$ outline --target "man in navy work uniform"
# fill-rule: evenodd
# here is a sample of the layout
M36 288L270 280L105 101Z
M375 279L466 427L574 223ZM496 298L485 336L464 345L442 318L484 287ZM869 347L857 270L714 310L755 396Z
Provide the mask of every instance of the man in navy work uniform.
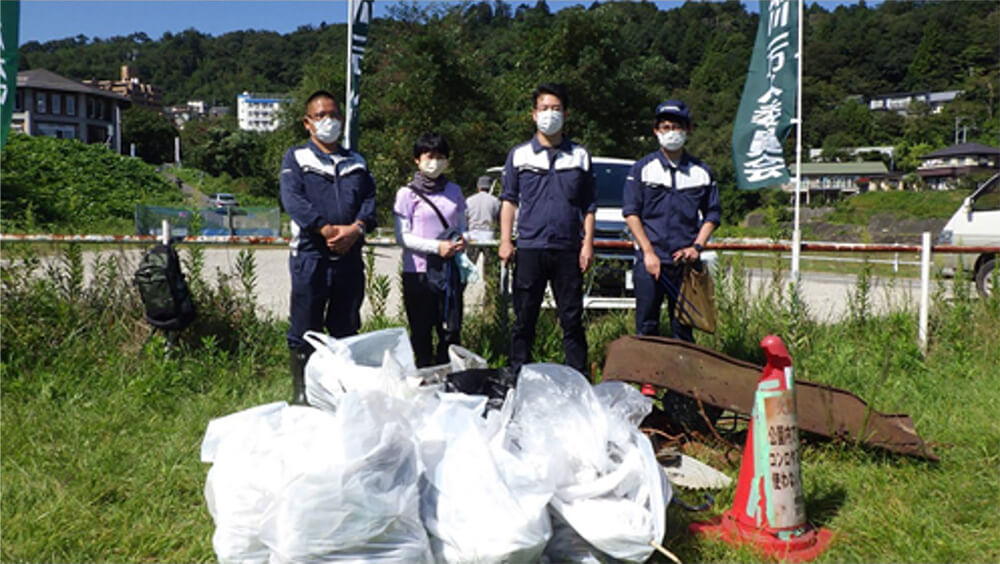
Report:
M656 107L653 129L660 146L658 150L647 155L633 165L624 184L622 213L637 245L633 275L636 304L636 334L641 335L659 335L660 309L665 293L668 299L672 338L694 342L692 329L679 323L674 316L676 293L680 287L684 264L695 263L699 267L701 250L721 220L718 188L709 167L683 150L687 135L691 130L691 119L688 106L680 100L669 100Z
M301 338L305 331L326 329L331 336L340 338L356 334L361 325L360 310L364 295L364 273L361 249L365 234L375 227L375 183L362 156L339 145L343 117L338 104L329 92L317 91L306 100L303 124L310 135L309 142L288 150L284 156L280 176L280 195L282 204L291 218L291 248L289 264L291 277L290 325L287 336L293 385L293 404L306 404L304 366L314 349Z
M517 212L517 232L513 298L516 319L512 331L510 362L515 373L526 363L530 362L537 321L546 285L551 285L563 334L563 346L566 364L586 375L587 348L585 331L582 322L583 304L582 300L583 274L592 264L595 209L595 189L590 154L584 147L570 140L562 131L568 100L564 85L547 83L534 90L532 116L538 130L530 141L517 145L509 152L502 175L499 258L506 264L515 256L512 234L515 214Z

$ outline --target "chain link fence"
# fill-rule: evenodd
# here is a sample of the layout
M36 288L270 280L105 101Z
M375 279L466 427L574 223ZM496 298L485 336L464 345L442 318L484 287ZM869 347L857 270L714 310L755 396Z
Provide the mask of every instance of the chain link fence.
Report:
M185 209L143 205L137 205L135 215L136 234L159 236L163 220L169 220L171 227L171 235L175 237L196 235L209 236L218 236L279 237L281 233L281 217L278 207L243 207L231 206L212 208L205 208L195 211Z

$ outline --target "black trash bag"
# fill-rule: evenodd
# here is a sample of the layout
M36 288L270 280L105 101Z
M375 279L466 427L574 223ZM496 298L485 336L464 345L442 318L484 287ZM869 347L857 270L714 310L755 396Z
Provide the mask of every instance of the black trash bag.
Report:
M181 267L179 256L172 245L159 243L144 254L134 275L133 282L138 289L145 309L145 317L148 323L156 328L173 331L179 331L191 324L196 317L196 313L190 290Z
M486 410L497 410L501 408L508 391L516 386L518 376L508 367L497 369L491 368L469 369L445 375L445 391L462 393L472 395L483 395L488 398Z

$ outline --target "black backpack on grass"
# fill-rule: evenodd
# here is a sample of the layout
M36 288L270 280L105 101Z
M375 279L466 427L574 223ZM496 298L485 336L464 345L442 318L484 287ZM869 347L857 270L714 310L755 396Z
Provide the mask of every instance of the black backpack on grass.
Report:
M142 258L134 275L134 282L139 290L145 309L145 318L153 327L166 330L181 330L188 326L195 318L195 309L188 286L180 266L180 261L177 253L172 246L160 243L146 252Z

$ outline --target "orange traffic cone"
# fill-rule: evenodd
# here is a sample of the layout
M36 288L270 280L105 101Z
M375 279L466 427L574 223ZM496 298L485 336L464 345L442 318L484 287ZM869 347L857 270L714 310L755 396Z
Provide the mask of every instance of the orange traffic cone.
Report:
M718 537L730 544L750 544L770 556L789 562L804 562L814 559L829 546L832 534L826 529L816 529L807 524L798 453L798 434L794 384L791 359L780 337L769 335L760 342L768 359L757 387L733 508L711 522L695 522L688 527L693 534Z

